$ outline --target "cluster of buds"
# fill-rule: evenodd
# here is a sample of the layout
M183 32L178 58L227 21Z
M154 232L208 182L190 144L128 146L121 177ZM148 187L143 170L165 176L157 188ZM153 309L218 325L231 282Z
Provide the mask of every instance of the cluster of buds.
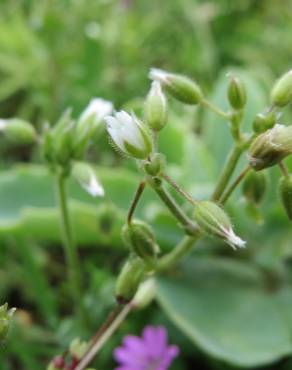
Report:
M1 306L0 307L0 343L5 340L6 336L7 336L8 332L11 322L12 317L16 309L15 308L9 309L8 310L8 305L7 303Z
M54 127L50 127L46 125L44 134L43 145L43 151L44 157L53 169L56 165L66 169L67 170L73 160L81 160L90 142L101 125L102 120L106 115L111 113L113 108L111 103L102 99L96 98L91 101L86 109L81 115L78 120L74 120L71 116L71 111L66 111L61 117Z

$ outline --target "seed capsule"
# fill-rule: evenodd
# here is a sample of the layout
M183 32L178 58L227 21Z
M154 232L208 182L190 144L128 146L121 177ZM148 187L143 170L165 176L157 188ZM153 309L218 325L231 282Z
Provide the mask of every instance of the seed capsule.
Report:
M283 177L280 179L279 186L279 194L281 201L289 219L292 221L292 175L288 176L290 177Z
M266 177L264 173L260 172L250 171L244 180L242 188L242 192L244 196L248 201L257 205L261 202L265 193L266 187Z
M198 84L192 80L187 77L177 74L170 73L156 68L151 68L149 75L150 79L160 82L161 86L171 95L176 99L186 104L195 105L199 104L203 98L203 94Z
M196 221L203 232L212 236L215 236L225 241L234 249L238 248L242 248L245 246L245 242L237 236L234 232L229 218L225 212L216 203L209 201L200 201L195 207L194 215Z

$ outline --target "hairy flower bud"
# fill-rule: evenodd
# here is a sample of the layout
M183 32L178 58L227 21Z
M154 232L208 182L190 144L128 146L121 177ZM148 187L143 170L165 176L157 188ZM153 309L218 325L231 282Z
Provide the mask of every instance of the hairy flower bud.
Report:
M245 242L237 236L234 232L229 218L225 212L216 203L209 201L200 201L195 207L194 216L196 221L198 225L205 233L210 235L215 236L225 241L234 249L238 248L242 248L245 246Z
M156 258L159 251L159 247L156 242L154 234L151 228L145 223L141 221L137 220L132 220L131 224L127 224L123 226L122 233L123 239L130 249L132 251L142 259L149 263L154 262Z
M241 109L245 106L246 102L246 93L245 88L243 83L238 77L230 75L230 80L228 86L228 99L230 104L233 109L237 110Z
M0 344L6 338L10 325L12 317L15 311L15 308L9 309L8 310L8 305L7 303L1 306L0 307Z
M104 196L104 190L101 184L98 180L94 170L93 169L90 165L84 162L74 162L72 169L72 175L73 177L80 185L82 187L91 195L94 197L99 196L101 197Z
M279 193L281 201L289 219L292 221L292 175L288 176L290 177L283 177L280 179L279 186Z
M107 130L117 148L127 155L139 159L146 159L150 154L152 150L152 142L151 137L147 130L144 126L136 117L132 116L125 112L121 111L116 113L115 116L109 116L105 117L107 125Z
M35 142L37 136L34 127L29 123L21 119L15 118L10 119L0 119L0 131L2 131L7 139L17 144L30 144Z
M136 293L143 278L144 277L145 265L142 259L136 256L130 256L124 265L117 279L115 290L116 298L118 302L123 303L127 303L132 300L132 299Z
M162 91L160 83L157 81L153 81L151 88L147 96L145 106L145 111L146 121L150 128L156 131L160 131L165 125L167 120L167 101L165 96Z
M292 126L285 126L277 124L271 129L258 136L255 140L250 147L249 152L249 163L251 167L258 171L272 166L278 163L287 156L292 153Z
M292 99L292 70L290 70L279 78L274 85L272 90L271 93L271 100L272 104L277 105L275 106L283 107L290 103Z
M154 153L151 157L149 161L145 162L144 167L145 172L151 176L157 176L163 171L165 164L165 157L163 154L159 153Z
M187 77L177 74L170 73L156 68L151 68L149 75L149 79L160 82L161 86L171 95L176 99L186 104L195 105L199 104L203 98L203 94L198 84L192 80Z
M265 193L266 187L266 177L264 173L260 172L250 171L245 178L242 187L242 192L244 196L248 201L257 205L261 202Z
M265 113L261 113L257 114L253 122L253 129L255 133L259 134L268 130L269 129L271 129L276 123L276 114L273 110L272 112Z

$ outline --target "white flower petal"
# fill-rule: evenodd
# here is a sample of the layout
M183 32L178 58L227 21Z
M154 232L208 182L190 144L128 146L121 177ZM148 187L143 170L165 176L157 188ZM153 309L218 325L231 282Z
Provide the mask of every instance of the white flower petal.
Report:
M97 122L100 122L103 118L111 113L113 109L113 104L109 101L105 100L101 98L93 98L89 103L87 107L82 114L80 118L81 120L85 120L89 118L90 116L94 115Z
M169 73L166 72L160 69L155 68L151 68L149 74L149 78L152 80L158 81L162 83L166 81L169 74Z
M99 196L99 197L103 197L105 193L104 190L103 186L101 184L97 179L95 175L92 170L92 172L90 175L89 183L85 183L81 184L86 191L91 195L94 197Z
M239 248L245 248L245 244L247 243L235 234L232 228L228 229L224 229L224 232L226 236L226 240L230 246L234 249Z

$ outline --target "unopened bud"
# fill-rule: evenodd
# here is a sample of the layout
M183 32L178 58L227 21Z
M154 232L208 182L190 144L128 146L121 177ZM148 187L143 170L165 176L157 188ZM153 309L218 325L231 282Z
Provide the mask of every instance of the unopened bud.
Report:
M212 236L215 236L227 242L233 249L245 247L245 242L236 235L233 230L230 219L224 211L216 203L209 201L201 201L195 206L195 210L194 214L196 222L203 232Z
M130 256L124 265L118 277L116 284L115 290L116 298L118 302L124 304L130 302L136 293L144 277L145 265L142 259L138 257L134 256Z
M244 196L248 201L257 205L261 202L265 193L266 187L266 177L264 173L262 172L256 172L252 170L252 171L249 172L245 178L243 183L242 190Z
M261 113L257 114L253 122L253 128L254 132L259 134L260 133L267 131L267 130L272 128L276 123L276 114L273 110L272 112L266 113Z
M75 338L70 344L69 349L70 355L79 360L82 358L87 351L89 346L88 347L88 343L86 341L82 341L78 338Z
M104 196L104 190L101 184L98 180L94 170L93 169L90 165L84 162L74 162L72 169L72 175L73 177L80 185L82 187L93 197L100 196L100 197Z
M146 121L150 128L156 131L160 131L165 125L167 120L167 101L165 96L162 91L160 83L157 81L153 81L151 88L148 95L146 99L145 107L145 111Z
M238 77L230 75L231 78L228 85L228 99L230 104L233 109L237 110L241 109L245 106L246 102L246 93L245 88L243 83Z
M131 224L127 224L123 226L122 232L123 238L130 249L132 251L142 259L148 262L155 262L155 260L159 251L159 247L156 242L154 234L151 228L145 223L141 221L137 220L132 220Z
M145 162L144 167L145 172L151 176L158 176L163 171L165 164L165 156L159 153L156 153L152 155L149 161Z
M280 179L279 188L279 193L281 201L289 219L292 221L292 175L289 175L289 177L283 177Z
M16 118L12 119L0 119L0 130L4 133L6 138L10 141L17 144L30 144L36 141L36 132L33 126L29 123L23 120Z
M290 103L292 99L292 70L290 70L279 78L274 85L274 86L271 92L271 103L279 107L283 107Z
M250 147L249 152L249 163L251 167L257 171L270 167L278 163L287 156L292 153L292 126L285 126L277 124L271 129L258 136L255 140Z
M149 76L151 80L158 81L165 90L176 99L186 104L195 105L199 104L203 98L203 94L198 84L189 78L181 75L177 74L170 73L159 69L152 68L150 71Z
M0 344L6 338L11 322L12 317L15 311L15 308L9 309L8 310L8 305L7 303L1 306L0 307Z
M47 366L47 370L59 370L64 369L65 365L66 365L65 360L63 356L56 356L50 363L48 367Z

